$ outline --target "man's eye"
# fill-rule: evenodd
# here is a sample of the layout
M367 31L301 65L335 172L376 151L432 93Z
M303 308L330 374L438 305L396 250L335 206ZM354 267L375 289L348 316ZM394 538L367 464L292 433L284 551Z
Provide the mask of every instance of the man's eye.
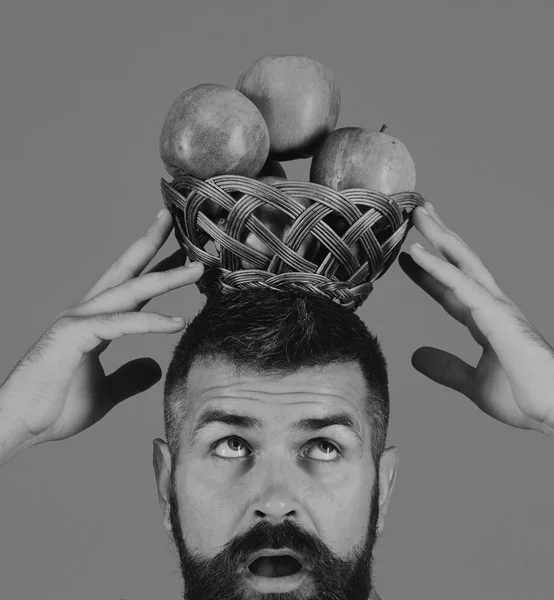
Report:
M237 446L245 447L245 444L238 438L234 437L230 437L225 439L218 443L214 451L215 455L220 458L242 458L242 456L237 456L235 453L240 450ZM221 449L220 453L215 452L216 448L221 448Z
M225 459L230 459L245 458L236 454L242 449L246 448L246 444L239 438L233 436L220 441L213 450L212 454L218 458ZM343 456L340 451L334 444L324 439L318 438L308 443L310 449L315 448L319 453L319 457L315 457L311 457L312 460L318 460L322 462L333 463L338 461ZM333 451L337 456L334 458L328 458L334 456ZM215 451L220 448L219 452Z

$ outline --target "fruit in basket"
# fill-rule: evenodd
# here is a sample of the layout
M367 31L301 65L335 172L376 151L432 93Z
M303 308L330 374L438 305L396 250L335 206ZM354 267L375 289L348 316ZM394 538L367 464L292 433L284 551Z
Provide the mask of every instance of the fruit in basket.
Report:
M257 177L258 180L263 181L267 183L277 183L282 181L286 181L288 180L284 177L277 176L271 175L267 175L265 176Z
M267 160L270 144L267 126L261 113L251 101L237 90L223 85L206 83L198 85L183 92L174 100L167 113L159 139L159 151L164 167L171 176L175 177L181 172L204 180L221 174L232 174L255 178Z
M328 224L341 238L349 228L346 220L342 218L335 218L332 214L324 217L323 221ZM360 242L355 242L350 248L355 259L361 266L367 259L366 253ZM389 238L391 234L390 227L381 227L375 226L371 229L376 235L378 242L382 244ZM326 257L329 251L318 242L318 249L313 259L314 264L320 265ZM339 280L347 280L349 276L347 271L341 264L335 271L334 275ZM365 207L359 207L363 214L368 208Z
M293 218L285 214L279 209L267 204L256 209L253 214L275 235L280 239L284 240L292 226L293 222ZM269 258L273 257L274 253L257 235L245 228L245 232L240 236L240 241L250 247L262 253ZM304 240L296 251L297 254L309 261L313 261L321 243L310 233ZM286 181L283 177L270 176L262 176L257 179L271 185L273 182ZM242 269L255 269L259 268L249 261L241 258ZM296 198L305 208L309 207L312 203L309 199L303 198Z
M248 245L256 249L263 250L268 257L271 253L267 245L260 240L255 234L248 232ZM286 176L266 175L259 175L255 178L269 184L286 180ZM228 212L222 209L219 213L218 218L214 220L216 224L222 231L226 231L227 220ZM261 172L279 172L284 174L284 170L276 161L273 165L268 162ZM230 195L237 200L246 195L241 192L230 192ZM261 206L255 214L259 218L265 214ZM221 255L221 248L218 242L214 242L218 255ZM254 268L252 264L247 261L241 261L245 264L250 265L246 268ZM278 211L279 215L282 216L282 212ZM278 170L275 166L279 166Z
M338 129L330 134L317 150L312 160L310 171L310 181L320 184L338 191L357 188L372 189L388 195L404 191L414 191L416 178L414 161L403 143L394 137L384 133L385 125L379 131L350 127ZM336 233L342 236L348 228L346 220L329 215L323 220L330 225ZM391 234L390 227L378 223L372 229L381 245ZM360 243L356 242L351 249L357 260L361 261L364 251ZM341 280L347 277L346 271L341 265L334 274ZM319 264L324 257L323 252L315 258ZM362 214L366 211L367 207L360 207Z
M338 191L356 188L373 189L388 195L415 189L416 176L414 162L405 145L400 140L384 133L384 125L379 132L357 127L347 127L334 130L324 141L313 156L310 171L310 181L320 184Z
M268 55L259 59L242 72L238 80L236 88L256 105L262 114L267 124L270 140L270 158L281 161L310 157L325 138L334 128L337 122L340 108L340 90L330 69L321 63L305 56L295 55Z
M256 179L261 180L271 179L282 180L286 180L286 174L283 168L279 162L272 160L268 159L264 166L262 167L261 171L257 174ZM229 194L234 198L238 200L244 195L242 192L234 191Z

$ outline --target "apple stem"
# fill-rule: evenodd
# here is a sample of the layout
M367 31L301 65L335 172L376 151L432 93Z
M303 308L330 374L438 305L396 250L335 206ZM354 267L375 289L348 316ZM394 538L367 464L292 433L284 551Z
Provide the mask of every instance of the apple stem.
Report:
M385 124L384 124L381 129L380 132L384 132L384 131L388 126Z

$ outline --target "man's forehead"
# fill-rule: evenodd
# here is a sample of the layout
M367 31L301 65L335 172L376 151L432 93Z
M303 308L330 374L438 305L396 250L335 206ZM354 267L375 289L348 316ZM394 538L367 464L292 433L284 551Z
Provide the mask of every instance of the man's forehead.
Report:
M270 375L249 370L238 371L234 365L223 359L214 359L207 363L196 361L191 367L187 380L187 394L189 402L208 400L213 395L218 396L222 394L231 398L244 392L270 394L309 394L315 396L337 397L358 405L364 402L367 394L366 382L359 364L354 362L304 367L294 374L275 373Z
M213 364L193 365L190 371L187 388L188 422L181 432L187 437L190 451L195 447L200 431L217 422L237 427L265 429L269 423L293 431L316 432L333 425L341 425L356 439L358 451L363 453L366 424L364 416L366 385L361 369L356 363L351 364L343 363L302 369L293 374L260 375L253 372L239 372L232 364ZM283 419L283 409L288 417Z

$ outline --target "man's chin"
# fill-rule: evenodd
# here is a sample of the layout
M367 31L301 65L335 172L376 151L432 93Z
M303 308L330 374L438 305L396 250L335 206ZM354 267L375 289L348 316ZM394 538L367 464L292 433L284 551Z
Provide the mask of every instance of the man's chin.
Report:
M205 561L187 555L186 564L182 564L182 574L185 585L184 600L210 600L214 598L221 600L265 600L269 597L281 600L369 600L372 587L371 578L368 574L367 561L358 562L354 567L345 561L331 568L327 562L326 568L321 567L310 570L304 568L291 576L273 577L258 576L247 570L237 570L230 567L228 563L217 559Z
M173 540L179 555L184 587L183 600L266 600L268 596L282 600L369 600L372 592L372 555L377 533L379 487L375 485L372 497L370 517L365 543L350 560L343 560L333 554L322 544L317 544L317 540L312 542L310 555L314 563L308 571L296 577L257 577L249 572L241 571L229 557L242 554L237 544L214 558L205 558L191 551L187 545L183 535L176 493L170 493L169 498ZM300 538L295 543L291 524L281 525L279 532L286 532L284 546L301 548L304 539ZM258 524L251 533L252 539L262 538L274 543L276 538L264 530L265 524ZM243 548L253 548L254 544L244 544ZM304 548L311 548L305 541Z

